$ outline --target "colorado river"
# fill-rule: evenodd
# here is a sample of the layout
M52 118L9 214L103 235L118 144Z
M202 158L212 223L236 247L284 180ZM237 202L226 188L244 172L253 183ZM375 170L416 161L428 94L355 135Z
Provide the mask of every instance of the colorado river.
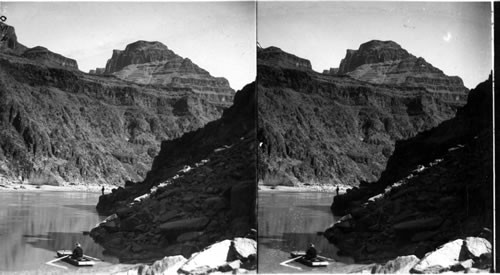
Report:
M335 218L329 209L334 195L330 193L309 192L305 193L292 192L260 191L258 195L258 233L259 237L258 244L258 269L259 273L340 273L344 273L356 267L351 259L337 256L337 248L331 244L322 236L316 232L322 232L335 222ZM325 268L310 268L292 261L287 267L279 264L290 258L290 252L296 250L306 250L309 244L314 242L318 254L336 260Z
M30 271L34 270L51 272L58 268L45 265L46 262L55 258L55 251L62 249L73 249L76 241L81 242L85 254L116 264L118 260L112 257L103 255L103 248L96 244L89 236L83 235L83 231L88 231L104 218L99 216L95 209L99 194L95 193L75 192L46 192L42 191L20 192L0 192L0 272L5 271ZM71 271L72 266L61 264Z

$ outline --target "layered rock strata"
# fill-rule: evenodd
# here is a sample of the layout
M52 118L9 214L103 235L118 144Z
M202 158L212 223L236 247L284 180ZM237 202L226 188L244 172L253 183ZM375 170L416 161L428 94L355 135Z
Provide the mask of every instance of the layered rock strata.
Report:
M259 165L259 177L266 185L305 185L309 184L333 186L339 184L356 185L364 181L377 181L387 165L387 161L393 152L396 141L407 139L436 126L441 122L454 116L456 111L465 102L449 100L455 92L454 85L449 91L429 92L428 86L417 87L370 83L358 80L348 75L334 75L317 73L312 70L308 61L284 52L277 48L258 49L258 86L259 100L258 109ZM401 51L393 54L385 54L390 58L398 58L408 56ZM462 86L464 97L468 90Z
M140 40L126 46L125 50L114 50L112 57L108 60L104 71L98 68L92 72L96 74L113 75L121 79L143 85L160 86L173 86L177 87L188 88L202 97L210 101L226 103L230 106L235 92L230 88L229 83L225 78L211 76L209 72L194 64L190 59L179 56L162 43L145 41Z
M25 50L21 56L25 58L33 60L51 67L62 67L68 69L73 69L78 70L77 62L73 59L67 58L59 54L54 53L43 47L39 46Z
M358 50L348 50L345 58L341 61L338 74L346 74L353 78L358 80L376 84L382 84L407 87L416 87L424 89L431 93L440 94L443 100L451 102L460 102L465 103L467 96L467 90L463 85L462 80L458 77L445 75L442 71L428 63L421 57L413 56L396 43L392 41L385 41L373 40L361 45Z

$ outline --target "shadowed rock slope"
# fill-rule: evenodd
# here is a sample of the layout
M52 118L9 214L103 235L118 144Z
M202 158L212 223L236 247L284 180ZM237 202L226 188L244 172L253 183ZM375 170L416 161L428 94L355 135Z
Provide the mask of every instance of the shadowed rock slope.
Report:
M378 182L362 185L334 198L332 209L335 214L350 214L344 222L338 223L325 232L325 236L343 251L351 255L358 261L371 261L382 262L403 255L415 255L420 258L426 253L450 241L478 235L483 231L483 236L491 242L491 229L486 235L483 228L492 228L492 84L491 79L480 84L470 92L467 105L460 109L454 118L442 123L437 127L419 134L412 138L396 143L396 150L389 160L387 168Z
M259 177L266 184L298 185L303 184L331 185L340 184L357 185L363 181L375 181L380 177L394 148L395 141L410 138L421 132L436 126L441 122L454 116L456 109L465 103L461 99L466 97L468 91L463 85L460 100L450 100L450 95L456 92L456 86L450 87L450 91L430 92L425 82L422 87L407 86L401 83L385 84L375 84L357 80L347 75L320 74L311 70L309 61L282 51L275 47L258 50L258 91L259 95L258 114L258 139L261 144L259 151ZM407 55L394 53L394 58L403 57ZM392 48L386 50L391 53Z
M246 235L256 224L255 210L256 190L255 173L256 169L255 112L256 101L254 84L250 84L236 94L233 106L225 110L221 119L208 123L205 127L185 134L180 138L163 142L160 150L144 182L127 185L123 188L114 189L112 193L100 197L97 209L102 214L112 215L108 220L92 230L91 236L109 251L118 255L122 261L134 261L146 259L159 259L165 256L182 255L186 257L206 246L217 241Z
M27 49L18 42L13 27L2 28L2 35L9 36L0 45L0 173L5 180L37 184L88 183L105 183L120 184L127 180L138 181L143 179L159 149L160 141L180 137L182 133L192 131L219 117L232 99L224 92L225 101L207 97L196 92L201 88L197 85L146 86L124 81L112 76L99 76L86 74L78 71L76 61L51 52L43 47Z

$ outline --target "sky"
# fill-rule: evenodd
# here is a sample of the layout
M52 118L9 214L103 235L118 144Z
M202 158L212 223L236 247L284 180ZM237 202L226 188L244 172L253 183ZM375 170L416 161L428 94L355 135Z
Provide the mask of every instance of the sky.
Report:
M129 44L138 40L155 41L161 42L180 56L191 59L195 64L208 71L214 76L227 78L232 88L236 90L255 80L256 72L256 35L255 2L247 2L122 2L2 2L0 6L0 13L8 18L5 23L15 28L18 41L28 47L43 46L52 51L77 60L79 69L86 72L97 67L105 67L107 61L112 55L113 49L123 49Z
M461 77L466 87L472 88L489 77L492 66L491 41L491 7L489 2L329 2L257 2L258 41L262 47L276 46L285 51L310 60L315 71L321 72L325 69L338 67L347 49L358 49L360 44L372 40L393 40L413 55L423 58L446 74Z

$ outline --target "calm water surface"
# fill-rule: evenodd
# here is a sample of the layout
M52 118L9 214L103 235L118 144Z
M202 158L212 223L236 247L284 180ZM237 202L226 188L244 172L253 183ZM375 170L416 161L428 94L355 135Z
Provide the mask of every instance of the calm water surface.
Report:
M331 213L330 208L334 194L313 192L305 193L260 191L258 195L258 233L259 237L258 244L258 273L344 273L355 267L351 259L337 256L338 249L324 238L316 233L324 231L335 222L336 218ZM288 259L291 251L307 249L309 243L314 243L319 254L336 260L326 268L310 268L294 262L290 263L291 267L283 266L279 264Z
M32 192L0 192L0 273L7 271L23 271L36 270L49 272L58 268L45 265L45 262L55 259L55 251L62 249L73 249L76 241L81 242L85 254L104 260L100 265L107 263L115 263L119 261L112 257L103 255L103 248L98 245L88 236L83 235L83 231L89 231L104 218L99 216L95 209L99 194L95 193L75 192ZM76 267L60 262L56 263L65 266L69 272Z

